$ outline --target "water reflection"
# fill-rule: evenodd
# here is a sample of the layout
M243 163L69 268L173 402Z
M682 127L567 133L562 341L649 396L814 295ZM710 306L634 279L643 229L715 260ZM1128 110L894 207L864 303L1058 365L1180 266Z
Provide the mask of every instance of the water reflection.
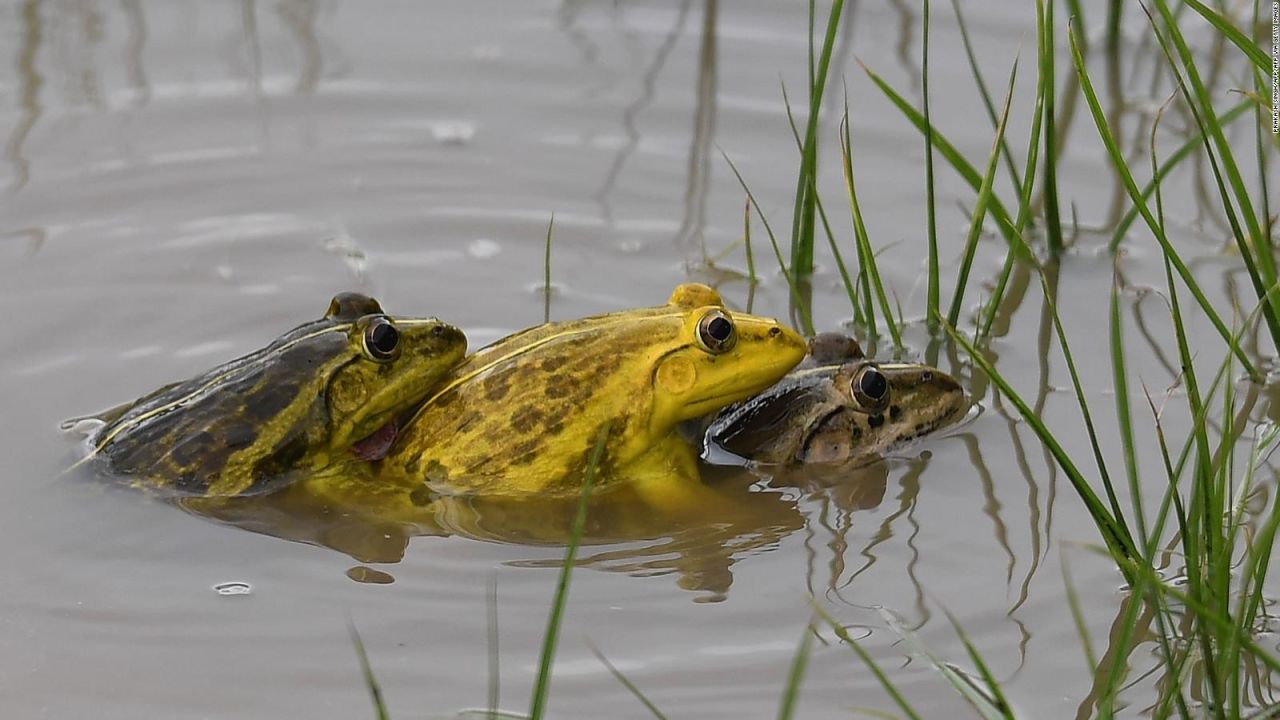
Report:
M44 35L40 0L27 0L21 5L20 16L22 25L21 38L16 64L16 70L19 82L21 115L6 144L6 155L13 168L14 176L10 184L10 193L16 193L28 183L30 176L30 162L24 152L24 145L42 110L40 99L43 80L37 68L37 60Z
M151 90L144 64L144 53L148 38L147 22L142 10L139 0L121 0L121 7L128 30L126 42L124 68L129 85L133 91L132 105L136 110L146 106L151 100Z
M604 180L595 195L601 209L602 218L608 226L612 226L614 221L610 198L624 165L639 145L640 133L636 123L637 117L652 101L655 93L657 77L664 67L671 52L684 29L692 0L682 0L675 21L657 49L650 64L642 73L640 93L624 108L622 116L622 127L626 139L606 171Z
M460 536L484 541L533 546L564 546L568 541L577 508L577 499L515 498L434 495L419 483L398 484L364 476L348 477L336 481L332 478L314 478L269 496L230 499L184 498L177 503L188 511L250 531L335 549L362 562L393 563L403 559L410 539L419 536ZM625 487L611 488L593 498L584 533L584 546L623 545L594 553L582 552L578 564L644 575L675 573L681 587L722 597L732 583L731 565L741 556L769 549L805 523L794 494L763 487L758 476L739 470L709 469L710 481L691 490L686 506L653 510ZM544 565L541 560L515 564Z
M644 576L673 574L682 588L703 593L702 600L724 598L733 583L732 566L744 557L774 549L784 538L811 523L806 539L810 560L807 580L813 593L853 604L840 593L877 561L876 548L894 536L893 523L904 514L913 527L906 541L912 552L906 571L916 589L916 609L922 625L929 617L923 589L915 570L921 556L913 541L921 526L911 517L929 454L908 463L899 483L898 510L883 520L859 553L866 561L846 578L849 537L859 513L877 508L884 500L890 468L903 461L879 461L855 467L811 466L777 471L769 477L738 468L704 466L704 481L692 489L681 506L654 510L624 486L604 490L591 501L583 542L582 550L577 565ZM519 546L565 546L577 509L577 499L515 498L434 495L419 483L395 483L364 475L314 478L268 496L241 498L182 498L176 503L187 511L250 531L333 549L364 563L397 563L406 555L411 538L455 536ZM513 560L511 564L532 567L557 566L559 560ZM814 549L815 527L826 531L826 549Z
M706 223L706 208L711 176L711 151L713 147L716 122L717 55L716 36L717 0L705 0L698 64L698 75L692 137L687 163L683 215L675 237L676 245L688 259L696 243L702 264L706 264L708 255L703 234Z
M286 0L277 4L276 11L285 25L293 35L301 57L301 63L295 89L299 95L313 95L321 79L324 67L322 48L317 36L317 19L320 11L316 0Z

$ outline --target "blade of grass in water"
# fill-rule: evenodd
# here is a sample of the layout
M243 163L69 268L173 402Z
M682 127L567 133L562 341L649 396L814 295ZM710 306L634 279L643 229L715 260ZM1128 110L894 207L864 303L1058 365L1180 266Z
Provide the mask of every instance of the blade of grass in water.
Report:
M1233 236L1258 297L1265 301L1264 314L1274 344L1280 349L1280 296L1266 293L1263 289L1276 285L1277 273L1269 241L1263 236L1247 189L1244 185L1230 145L1227 141L1190 51L1175 20L1163 1L1156 5L1190 82L1190 90L1179 71L1172 51L1156 24L1154 17L1148 12L1150 23L1180 90L1198 126L1211 141L1205 147L1222 202L1222 208L1232 229ZM1232 193L1247 226L1248 237L1241 227L1234 208ZM1228 194L1227 183L1233 190ZM1224 171L1228 182L1223 182Z
M586 642L588 647L595 656L622 685L636 697L657 720L666 720L666 716L660 711L654 703L650 701L638 687L608 660L596 645L588 640Z
M1136 461L1135 446L1129 397L1123 330L1119 306L1120 297L1117 279L1113 279L1110 298L1109 337L1116 402L1116 413L1126 474L1128 482L1133 514L1140 538L1144 543L1148 536Z
M491 576L487 587L486 598L488 642L488 710L489 720L497 720L498 716L500 700L500 658L497 593L497 576Z
M550 682L561 622L567 600L570 579L585 525L589 501L597 470L608 438L611 422L605 422L599 430L585 471L581 493L564 558L557 582L556 590L543 639L537 678L534 686L529 714L530 720L538 720L544 717L550 689Z
M757 215L764 226L780 270L788 286L792 301L796 306L803 327L800 329L807 335L814 335L814 329L810 313L792 275L787 271L786 266L775 236L766 217L760 208L747 184L731 159L722 150L721 154L746 193L751 206L755 208Z
M819 197L815 194L817 211L840 275L853 310L855 323L862 324L863 320L863 314L857 299L856 288L849 274L828 220L822 203Z
M863 649L859 643L850 636L845 628L837 622L834 618L818 605L816 601L811 597L810 602L815 612L832 630L837 637L857 655L872 673L894 702L910 720L921 720L919 716L870 655Z
M859 64L872 81L921 133L929 133L932 139L932 146L965 181L976 191L980 188L982 176L955 148L943 134L926 121L922 114L913 107L906 100L865 64ZM1002 234L1011 245L1017 245L1016 233L1008 212L998 198L992 197L990 211Z
M1257 378L1261 376L1238 344L1234 342L1230 332L1201 290L1187 267L1170 243L1141 196L1135 181L1108 125L1083 59L1073 30L1069 35L1069 43L1082 90L1100 136L1131 198L1140 209L1141 214L1182 280L1219 334L1237 356L1251 377Z
M552 238L554 223L554 214L552 214L548 224L545 240L544 259L544 285L543 289L544 297L544 323L550 323L550 312L552 287L551 284L551 269L552 265L551 258Z
M1072 387L1080 410L1102 485L1110 507L1112 521L1119 532L1123 535L1125 554L1116 558L1117 562L1123 565L1125 560L1133 560L1140 557L1114 488L1100 444L1092 416L1065 332L1057 308L1057 299L1042 273L1038 273L1051 320L1072 382Z
M928 272L927 279L927 325L931 333L937 331L937 319L940 315L940 273L937 240L935 190L933 155L934 142L933 133L933 126L930 119L928 53L929 48L930 4L929 0L924 0L922 20L922 100L925 131L926 205L927 221Z
M363 641L353 622L348 619L348 631L357 654L363 678L373 703L377 720L389 720L389 714L386 708L381 689L373 672Z
M1007 720L1012 717L1007 704L1002 707L992 698L981 692L967 676L961 674L951 665L936 657L911 629L907 628L897 617L882 607L879 612L885 623L917 653L926 657L933 666L955 690L971 704L985 720Z
M851 134L846 93L840 140L845 185L857 246L865 310L873 334L877 333L874 307L872 303L872 292L874 292L890 335L896 348L903 346L898 326L891 311L878 269L876 258L864 223L857 197L853 168Z
M1063 554L1060 566L1066 591L1066 597L1077 633L1081 640L1081 644L1089 671L1092 672L1098 665L1097 657L1083 616L1077 591L1071 576L1068 563L1065 554Z
M786 684L783 691L778 714L778 720L789 720L793 717L798 703L800 690L810 655L814 634L814 629L811 622L805 628L790 667Z
M1050 255L1056 257L1063 249L1059 203L1057 192L1056 157L1058 146L1056 133L1055 102L1056 75L1055 68L1054 1L1045 3L1041 0L1037 0L1037 7L1042 9L1039 13L1043 18L1040 28L1038 44L1039 54L1039 71L1048 89L1043 107L1043 202L1045 229Z
M952 338L970 357L1014 407L1049 450L1086 506L1087 510L1097 526L1108 548L1120 564L1121 570L1128 576L1130 572L1123 559L1139 557L1127 533L1098 497L1071 458L1040 418L1013 389L1004 378L971 343L948 324L945 328Z
M1001 717L1007 720L1014 720L1012 709L999 684L986 663L957 620L950 612L946 611L946 616L962 642L970 659L978 670L991 696L989 700L993 710L999 712Z
M854 316L855 324L861 324L865 322L864 312L857 300L855 283L851 279L825 213L820 196L812 183L807 188L813 195L816 209L820 218L832 253L836 263L851 304ZM793 136L799 150L803 155L804 149L799 135L784 84L782 90L784 105ZM868 309L871 313L871 333L875 335L874 320L874 311L868 304Z
M954 293L948 316L948 323L953 326L957 325L969 274L992 193L992 188L1009 113L1017 71L1017 61L1015 60L1009 78L1007 91L987 165L972 214L970 228L961 260Z
M1185 159L1193 154L1205 141L1206 134L1201 130L1187 140L1161 164L1149 182L1142 188L1141 196L1144 201L1150 199L1156 187L1160 183ZM1116 227L1108 247L1113 254L1119 247L1130 227L1140 214L1139 206L1134 203L1126 212ZM1220 123L1225 127L1244 115L1257 104L1250 100L1246 100L1237 104L1221 116Z
M751 242L751 201L749 198L744 201L744 243L746 259L748 270L748 279L751 286L755 286L758 282L754 260L753 250Z
M977 61L958 0L952 0L952 7L957 19L957 24L971 72L973 76L985 109L993 129L999 126L999 118L992 98ZM1002 157L1004 158L1007 169L1016 194L1021 195L1022 191L1022 185L1013 156L1007 142L1002 139L1000 144Z
M1259 70L1265 73L1270 73L1272 68L1270 59L1251 39L1246 36L1227 19L1214 10L1206 6L1197 0L1182 0L1198 13L1227 39L1249 58L1251 63Z
M1030 222L1033 191L1038 168L1042 122L1044 117L1043 109L1047 93L1052 93L1054 89L1046 83L1046 78L1037 65L1037 80L1036 95L1027 147L1026 161L1019 199L1018 213L1014 228L1015 244L1010 246L1000 273L975 337L975 344L982 344L989 335L1015 265L1020 259L1039 268L1039 263L1023 239L1023 233ZM1037 27L1041 28L1043 24L1043 8L1037 5Z
M1206 567L1207 579L1202 578L1200 568L1205 559L1214 556L1217 542L1213 529L1220 515L1215 516L1214 509L1217 505L1210 478L1211 462L1206 428L1203 423L1192 429L1197 453L1192 477L1191 504L1182 531L1186 551L1188 587L1192 596L1205 597L1216 585L1213 566ZM1165 259L1166 282L1188 404L1193 418L1202 415L1203 409L1190 349L1187 340L1170 263L1167 255ZM1222 719L1223 704L1218 694L1218 676L1211 639L1207 632L1196 633L1201 646L1202 659L1209 706L1218 709L1217 716ZM1161 193L1157 190L1157 209L1161 208ZM1163 216L1160 223L1163 228Z
M813 247L815 204L814 194L807 189L816 184L818 145L817 126L832 52L843 7L843 0L833 0L830 10L823 44L816 68L810 71L810 100L799 175L797 179L793 215L791 243L791 271L798 280L811 275L813 271ZM812 51L814 3L810 0L810 60L812 68Z

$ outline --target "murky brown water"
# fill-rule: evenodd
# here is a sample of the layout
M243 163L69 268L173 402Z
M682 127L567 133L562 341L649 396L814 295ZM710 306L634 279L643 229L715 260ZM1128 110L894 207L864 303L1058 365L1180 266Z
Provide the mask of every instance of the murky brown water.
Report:
M441 537L383 538L403 561L353 572L343 553L212 523L142 496L62 476L73 448L55 429L62 419L112 405L247 351L320 312L335 290L364 289L397 314L436 314L466 329L474 347L542 319L542 238L555 213L553 319L659 302L683 279L715 280L734 307L748 304L747 285L704 268L741 235L742 193L717 148L733 157L776 227L787 227L796 158L777 78L799 95L805 71L805 2L405 3L367 7L347 2L113 3L32 1L0 3L0 293L7 334L0 346L0 540L7 552L0 607L0 699L5 717L362 717L371 713L345 623L358 624L395 717L449 717L487 702L486 586L497 580L503 708L525 708L561 551L529 529L530 545ZM742 478L723 481L740 506L675 529L629 525L624 512L596 517L598 535L618 540L582 549L588 566L575 574L551 701L555 717L644 717L644 711L589 652L588 638L673 718L761 717L773 714L814 595L858 636L927 717L947 717L964 702L887 627L876 607L898 614L940 656L969 667L942 610L955 614L1027 717L1088 714L1091 682L1064 597L1064 556L1100 649L1123 600L1118 573L1078 545L1099 539L1072 490L1013 411L947 347L929 348L919 326L909 333L912 350L964 378L985 410L958 431L852 476L799 475L768 492L747 493ZM836 53L852 106L861 197L886 278L912 318L923 314L923 143L856 66L859 57L906 93L916 92L920 23L906 3L854 2ZM1117 191L1088 118L1078 107L1061 162L1062 191L1081 230L1056 276L1068 331L1107 445L1118 459L1104 313L1113 264L1104 247L1117 216ZM1037 284L1024 273L998 326L997 362L1087 467L1088 446ZM1165 199L1173 233L1218 308L1249 293L1198 170L1179 171ZM1149 236L1135 232L1123 269L1130 286L1124 305L1133 373L1157 393L1173 381L1165 304L1141 289L1164 284ZM952 141L977 162L992 137L947 10L938 9L933 48L934 109ZM998 89L1020 46L1024 63L1010 133L1023 146L1032 85L1033 7L1009 0L968 11L989 84ZM799 708L803 717L842 717L851 707L890 707L876 680L836 641L816 647ZM1150 115L1169 90L1133 16L1119 73L1129 103L1117 112L1141 149ZM959 255L972 193L939 163L941 226L948 259ZM837 329L851 313L828 261L814 284L818 329ZM749 301L760 314L787 315L785 284L771 271ZM1141 463L1153 494L1163 488L1154 442L1144 430ZM1194 339L1208 368L1222 355L1211 328L1196 318ZM1004 247L993 237L978 260L978 277L994 278ZM835 161L823 168L828 209L845 207ZM1213 64L1212 84L1223 92L1239 84L1240 66ZM1150 702L1151 678L1125 694L1135 716ZM1130 656L1138 672L1154 664L1149 643ZM1165 418L1174 437L1188 422L1178 406ZM247 583L249 594L215 592L224 583ZM1251 408L1256 417L1274 413L1265 394ZM836 210L837 232L851 244L847 217ZM822 125L834 158L834 113ZM740 248L718 265L743 269Z

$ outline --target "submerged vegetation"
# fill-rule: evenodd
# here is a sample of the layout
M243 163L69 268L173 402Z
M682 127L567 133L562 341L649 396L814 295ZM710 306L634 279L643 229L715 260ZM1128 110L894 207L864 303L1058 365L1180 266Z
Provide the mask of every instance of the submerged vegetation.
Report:
M1261 494L1263 464L1280 441L1280 427L1252 419L1238 386L1262 381L1275 358L1256 349L1264 338L1280 349L1280 283L1274 258L1274 210L1268 197L1268 173L1277 142L1270 129L1270 61L1251 38L1265 29L1263 6L1257 0L1241 15L1237 5L1151 0L1140 5L1143 41L1159 48L1169 98L1151 116L1140 153L1123 151L1118 115L1099 95L1089 59L1102 59L1113 72L1121 54L1122 3L1112 0L1105 6L1035 0L1034 90L1027 116L1012 118L1019 69L1012 60L1003 95L994 97L973 53L959 1L951 3L977 93L991 124L992 140L986 157L967 159L935 122L929 104L930 1L923 2L921 102L915 104L869 67L862 70L924 142L926 303L921 319L937 342L952 342L997 389L1045 445L1098 529L1094 550L1113 561L1126 583L1108 652L1098 657L1069 575L1062 580L1093 686L1079 716L1111 717L1128 705L1122 695L1141 679L1156 700L1141 712L1153 717L1280 718L1280 707L1256 686L1257 673L1280 672L1280 656L1258 639L1268 623L1267 577L1280 518L1280 493ZM840 79L832 76L832 52L846 5L834 0L825 14L811 1L806 116L792 127L800 158L787 254L738 169L725 157L747 194L746 256L752 283L757 275L750 242L752 214L762 223L804 329L812 332L807 286L814 269L816 237L822 232L847 294L855 331L902 349L903 310L878 272L876 246L863 223L847 98L836 138L823 137L818 120ZM1059 261L1071 248L1076 223L1065 219L1058 174L1063 118L1080 107L1086 113L1123 189L1127 205L1108 230L1116 271L1106 307L1112 377L1114 408L1094 406L1073 357L1057 289ZM998 369L989 350L996 321L1016 271L1037 276L1090 450L1076 454ZM1252 308L1214 307L1168 233L1162 187L1176 167L1195 157L1208 168L1215 200L1254 295ZM1132 243L1159 253L1179 377L1167 393L1137 386L1126 347L1121 307L1130 289L1123 275L1124 249ZM883 621L965 698L981 718L1018 717L975 643L953 619L970 670L936 657L889 612ZM799 643L777 713L787 719L796 709L814 636L830 631L873 673L903 717L921 717L887 672L816 602L813 619ZM964 244L957 262L939 262L934 185L934 158L973 189ZM529 717L543 717L559 625L591 484L589 478L553 602ZM1226 43L1224 52L1254 83L1244 88L1211 87L1187 36L1208 31ZM818 163L831 139L838 144L851 237L844 237L819 195ZM979 244L993 232L1005 246L999 273L986 287L973 275ZM1202 315L1220 340L1220 356L1197 353L1188 342L1192 314ZM1177 147L1162 147L1158 137L1164 113L1175 106L1189 121ZM1135 680L1129 657L1140 642L1155 639L1158 669ZM1152 480L1138 459L1146 418L1160 463ZM610 671L655 718L664 716L641 690L597 652ZM1256 129L1247 144L1227 132L1243 118L1252 118ZM1084 30L1098 20L1085 13L1106 11L1101 45ZM1095 420L1113 412L1118 434L1105 439ZM494 692L487 717L500 717ZM1117 458L1103 448L1115 440L1121 448ZM383 714L375 680L365 676Z

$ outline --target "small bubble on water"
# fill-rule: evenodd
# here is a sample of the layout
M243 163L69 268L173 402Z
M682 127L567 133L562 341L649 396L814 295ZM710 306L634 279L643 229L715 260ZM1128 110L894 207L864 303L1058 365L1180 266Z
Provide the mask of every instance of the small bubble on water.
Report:
M490 239L484 238L479 238L468 244L468 253L473 257L479 259L489 259L499 254L502 250L502 246L498 243Z
M214 585L213 589L217 594L225 596L240 596L252 594L252 587L249 583L241 582L227 582Z
M455 120L447 120L433 123L431 127L431 133L434 140L440 144L453 145L460 145L465 144L474 138L476 131L475 126L470 122Z

